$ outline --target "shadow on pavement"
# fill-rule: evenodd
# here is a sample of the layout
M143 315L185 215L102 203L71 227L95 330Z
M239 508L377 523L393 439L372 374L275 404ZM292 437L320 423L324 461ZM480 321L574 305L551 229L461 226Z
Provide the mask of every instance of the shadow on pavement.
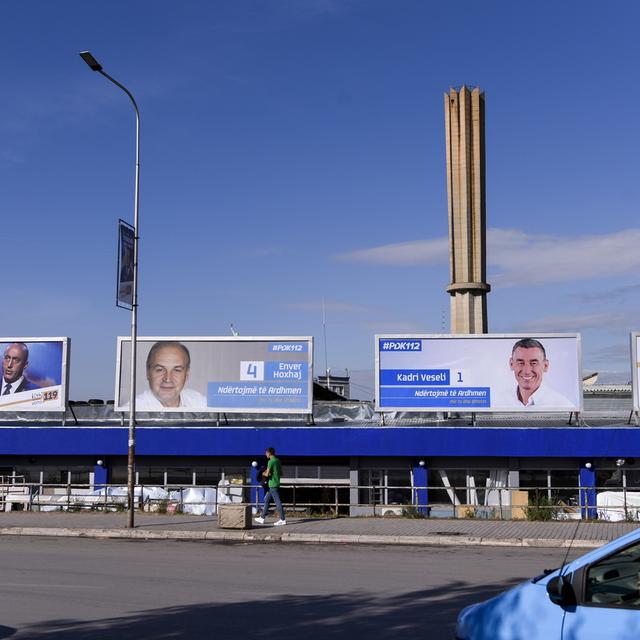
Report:
M21 628L14 638L34 640L135 640L211 638L277 638L281 640L326 640L330 638L364 637L368 640L396 638L414 634L434 640L452 638L458 612L469 604L489 598L512 585L511 581L480 588L460 581L449 583L446 589L434 588L410 592L398 596L382 597L362 591L331 596L312 596L290 595L238 603L197 604L142 612L130 616L89 621L73 620L48 621Z
M0 625L0 639L9 638L15 634L17 630L14 628Z

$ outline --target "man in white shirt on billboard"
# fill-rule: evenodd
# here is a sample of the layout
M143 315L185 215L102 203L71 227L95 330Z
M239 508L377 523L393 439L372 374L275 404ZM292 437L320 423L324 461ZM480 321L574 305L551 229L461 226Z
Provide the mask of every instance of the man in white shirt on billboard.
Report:
M523 338L514 344L509 362L510 368L513 372L517 384L511 396L507 406L531 409L569 409L574 408L574 403L567 398L544 383L543 379L548 370L550 365L544 346L540 341L533 338Z
M161 411L167 409L202 409L207 407L207 400L205 396L197 391L185 387L189 375L191 360L189 350L182 343L175 341L162 341L154 343L147 357L146 366L146 371L149 389L136 397L136 410L145 411Z

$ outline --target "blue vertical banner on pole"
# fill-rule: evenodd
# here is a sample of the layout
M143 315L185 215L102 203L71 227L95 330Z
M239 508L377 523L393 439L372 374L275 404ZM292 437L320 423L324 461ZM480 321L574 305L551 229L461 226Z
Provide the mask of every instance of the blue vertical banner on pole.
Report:
M127 309L131 309L133 305L134 256L134 243L135 233L134 228L123 220L118 220L118 227L117 295L116 305Z

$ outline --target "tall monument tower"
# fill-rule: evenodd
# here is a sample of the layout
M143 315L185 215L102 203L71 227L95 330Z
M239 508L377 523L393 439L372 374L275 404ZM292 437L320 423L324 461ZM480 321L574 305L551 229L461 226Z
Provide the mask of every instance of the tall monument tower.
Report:
M444 95L445 117L448 206L450 250L450 283L446 290L451 296L451 333L486 333L488 329L486 294L490 291L490 285L486 283L486 219L484 94L477 87L471 90L463 86L459 91L452 89Z

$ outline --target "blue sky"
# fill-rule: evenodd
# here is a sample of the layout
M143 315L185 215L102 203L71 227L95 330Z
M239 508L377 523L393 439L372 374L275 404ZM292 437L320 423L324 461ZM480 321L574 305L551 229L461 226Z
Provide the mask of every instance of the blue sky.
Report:
M640 268L638 79L640 6L631 2L467 2L290 0L254 2L42 2L3 3L0 46L4 94L0 104L0 204L3 216L4 298L1 335L63 335L71 337L71 398L113 397L116 336L129 333L129 314L114 306L117 217L133 218L134 117L126 96L83 64L77 52L87 49L136 95L142 114L140 329L141 335L228 335L231 321L243 335L315 335L317 369L323 369L322 298L326 300L329 367L372 370L374 332L441 332L448 324L443 93L451 86L479 85L486 94L487 192L491 332L582 331L584 370L598 370L621 382L629 379L628 332L639 329Z

